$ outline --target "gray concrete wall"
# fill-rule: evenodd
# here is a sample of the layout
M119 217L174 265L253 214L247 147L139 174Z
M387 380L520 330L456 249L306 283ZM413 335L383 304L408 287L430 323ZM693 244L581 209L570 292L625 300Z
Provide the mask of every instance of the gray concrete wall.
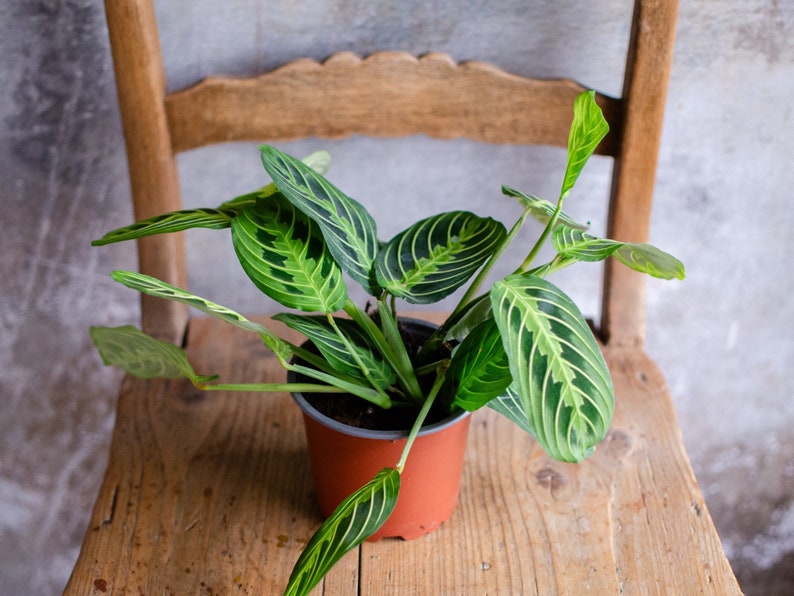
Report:
M794 390L791 327L794 320L791 265L793 213L788 200L794 186L791 98L794 94L794 4L780 1L683 0L659 170L652 240L686 262L689 277L683 282L649 284L648 350L665 371L674 394L685 441L707 501L737 574L748 593L765 594L794 592ZM119 373L102 367L87 338L88 325L136 322L137 297L107 280L109 269L136 267L132 245L90 249L88 241L132 218L103 10L99 0L38 0L0 5L0 170L2 210L0 221L0 404L0 594L52 594L62 589L74 562L106 458ZM617 24L630 13L630 0L593 2L437 0L433 2L275 1L253 18L247 14L256 1L161 0L157 2L169 78L174 88L192 83L209 71L251 75L302 55L321 58L341 49L366 55L377 49L449 52L456 60L482 58L519 74L542 76L560 72L611 93L619 92L626 27ZM357 138L333 143L312 140L282 145L297 155L328 147L336 158L330 177L379 215L383 238L421 215L441 210L451 201L510 221L512 207L499 197L502 183L553 198L559 180L544 175L562 166L561 152L482 147L463 140L447 144L420 138L376 142ZM189 205L212 205L264 183L254 145L233 145L210 160L205 150L187 153L179 161ZM226 272L231 253L223 233L190 235L193 290L243 311L268 307L242 277ZM610 164L598 159L587 170L573 212L602 230L604 206L592 198L605 187ZM558 279L589 313L598 312L597 269L577 269Z

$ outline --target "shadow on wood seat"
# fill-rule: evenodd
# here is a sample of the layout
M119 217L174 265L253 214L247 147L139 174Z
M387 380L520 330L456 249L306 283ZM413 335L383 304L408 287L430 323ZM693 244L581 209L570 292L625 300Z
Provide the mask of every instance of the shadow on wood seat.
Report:
M644 283L640 274L606 264L600 332L616 391L616 409L611 431L594 456L578 465L551 460L531 438L493 411L479 411L473 419L458 510L439 530L419 540L367 543L347 555L316 590L329 594L408 593L412 594L739 593L738 588L689 464L665 380L644 352ZM122 383L108 469L66 594L123 594L280 593L300 551L321 521L315 508L299 412L286 395L200 393L187 382L127 379ZM181 208L174 153L198 146L232 140L280 141L307 136L331 138L355 134L398 136L421 132L441 138L464 136L485 142L566 145L573 98L585 88L570 81L539 81L511 75L483 63L458 64L438 53L420 59L395 51L360 59L346 52L321 63L303 59L251 80L209 79L190 89L167 95L152 0L107 0L106 4L137 219ZM615 158L608 233L615 240L647 241L652 192L677 13L677 0L636 0L623 97L597 96L613 129L598 151ZM240 382L281 381L284 372L253 336L212 319L189 319L185 305L142 298L142 320L145 331L184 345L194 366ZM180 234L139 240L140 270L183 288L186 280L184 248ZM253 117L242 114L243 106L268 105ZM325 109L331 97L346 109Z

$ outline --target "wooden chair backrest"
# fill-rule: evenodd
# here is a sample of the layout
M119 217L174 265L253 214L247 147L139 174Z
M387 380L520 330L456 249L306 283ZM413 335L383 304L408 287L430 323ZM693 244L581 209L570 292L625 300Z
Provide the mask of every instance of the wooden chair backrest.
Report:
M105 0L136 219L140 219L181 208L175 153L217 142L248 140L274 142L306 137L339 138L353 134L400 136L421 133L440 138L464 137L491 143L566 145L574 97L586 88L569 80L538 80L511 75L485 63L454 64L446 55L432 54L418 59L400 52L384 52L362 60L348 53L337 54L321 64L305 58L258 77L247 80L211 78L181 92L167 93L153 0ZM636 0L627 57L622 98L596 95L612 130L598 151L615 158L608 219L608 236L621 241L644 242L648 236L652 196L679 0ZM615 345L642 345L645 330L644 277L609 261L605 268L601 323L602 339ZM186 256L181 233L142 239L138 245L140 271L182 287L186 284ZM180 339L189 313L184 305L145 297L142 303L143 329L164 338Z

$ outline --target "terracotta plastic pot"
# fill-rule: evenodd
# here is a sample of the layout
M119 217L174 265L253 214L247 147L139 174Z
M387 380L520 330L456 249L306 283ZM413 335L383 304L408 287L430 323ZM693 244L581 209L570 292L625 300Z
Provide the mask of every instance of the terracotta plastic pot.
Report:
M469 412L459 412L435 424L423 427L412 447L401 476L400 492L395 510L382 528L368 540L375 541L385 537L398 537L409 540L417 538L435 529L451 515L457 502L465 448L470 420ZM396 467L407 439L408 431L377 431L349 426L326 416L313 407L302 394L293 394L293 398L302 410L317 501L323 516L328 517L342 500L372 479L374 475L385 467Z

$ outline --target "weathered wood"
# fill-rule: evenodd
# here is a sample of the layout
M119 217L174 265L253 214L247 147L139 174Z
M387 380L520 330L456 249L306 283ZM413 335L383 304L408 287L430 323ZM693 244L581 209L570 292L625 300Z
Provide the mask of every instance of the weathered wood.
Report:
M614 165L607 231L610 238L627 242L644 242L648 240L657 161L661 136L669 75L671 67L678 9L678 0L646 0L635 4L624 79L622 136L618 155ZM642 345L645 337L645 276L627 268L612 258L606 262L603 292L601 324L602 337L614 345Z
M739 592L684 451L669 394L656 367L641 353L620 348L604 349L615 383L618 404L612 429L593 457L576 466L550 460L534 440L490 409L476 413L470 432L459 505L451 519L437 531L417 541L386 540L364 545L335 568L316 593L332 594L494 594L735 594ZM299 412L286 395L203 394L181 382L146 382L129 379L124 383L108 469L77 564L65 594L281 593L293 563L320 520L313 503L308 461ZM275 359L267 356L256 336L215 320L201 319L191 322L187 351L200 373L220 373L225 380L249 381L278 380L284 376Z
M135 217L141 219L182 208L178 179L164 108L165 81L154 9L150 0L132 0L124 2L107 0L105 4L128 161ZM138 243L139 271L184 288L187 277L184 242L181 233L140 239ZM142 323L145 331L164 339L180 341L188 315L186 305L142 296Z
M209 78L191 88L167 97L167 112L175 149L181 151L213 143L244 140L257 141L282 141L313 136L331 138L360 134L376 137L395 137L422 133L437 138L463 137L491 143L540 144L566 147L574 98L586 88L570 80L542 80L525 78L510 74L488 63L472 61L457 64L446 54L434 53L418 58L406 53L390 51L377 53L363 60L348 52L338 53L322 63L307 59L298 60L269 73L251 79ZM602 144L598 152L614 155L619 137L619 101L599 94L598 101L615 129Z

